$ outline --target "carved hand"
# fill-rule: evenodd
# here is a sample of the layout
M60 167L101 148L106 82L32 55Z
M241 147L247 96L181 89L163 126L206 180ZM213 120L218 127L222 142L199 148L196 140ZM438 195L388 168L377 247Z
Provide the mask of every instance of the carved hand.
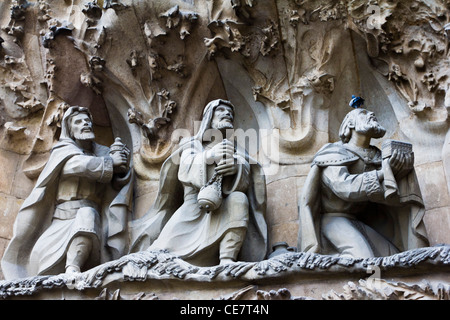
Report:
M222 174L224 176L232 175L237 173L237 163L235 158L231 156L231 158L224 159L218 163L217 168L216 166L215 170L218 174Z
M124 152L115 152L109 155L112 157L114 170L116 172L123 172L125 167L126 170L128 168L126 168L128 161L128 155Z
M217 144L212 148L206 152L206 160L208 164L217 163L218 163L224 159L231 159L233 158L234 150L234 146L232 142L228 140L223 140L223 141Z
M389 160L390 165L395 176L398 178L403 176L413 169L414 159L414 155L409 153L407 154L399 152L396 150L394 150L390 159Z

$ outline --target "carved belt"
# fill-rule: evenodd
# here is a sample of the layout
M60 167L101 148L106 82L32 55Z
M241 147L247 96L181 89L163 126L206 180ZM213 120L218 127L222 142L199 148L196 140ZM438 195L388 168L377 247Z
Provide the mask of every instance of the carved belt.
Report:
M61 220L72 219L76 217L77 211L81 208L85 207L89 207L94 208L98 213L98 204L91 200L87 200L81 199L83 200L79 200L67 201L57 205L53 217Z

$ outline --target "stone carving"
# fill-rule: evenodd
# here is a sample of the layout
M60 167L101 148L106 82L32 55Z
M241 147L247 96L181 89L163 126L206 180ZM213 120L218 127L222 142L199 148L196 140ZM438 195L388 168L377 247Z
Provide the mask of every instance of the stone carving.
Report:
M121 291L122 290L118 289L111 293L106 287L105 289L103 289L99 296L94 299L97 300L148 300L159 300L159 297L154 293L148 294L144 292L141 292L131 297L132 298L125 297L121 295Z
M382 279L372 279L366 280L362 279L356 284L350 281L344 288L344 293L338 293L333 290L327 293L322 294L322 300L449 300L450 296L450 286L445 283L441 283L433 284L427 281L416 284L410 284L403 282L395 282ZM229 295L221 298L225 300L317 300L309 297L299 296L293 296L289 290L285 288L267 291L261 290L257 290L256 286L249 286ZM115 292L116 296L119 294Z
M447 113L443 110L444 106L435 98L440 94L448 95L447 87L449 79L443 72L443 66L448 64L441 58L448 55L445 27L450 20L448 12L448 4L438 2L434 5L421 1L411 1L409 6L387 1L379 1L375 4L370 3L355 5L348 5L347 13L350 22L349 27L366 39L368 55L376 69L396 85L401 94L407 102L412 112L426 116L432 121L442 121L447 117ZM433 90L440 92L438 95L430 93L427 83L422 83L421 78L431 72L435 73L436 83ZM423 22L423 27L418 27L418 21Z
M304 275L309 277L314 270L319 274L346 275L359 273L363 277L367 277L368 266L378 267L382 273L392 270L396 272L410 268L425 270L427 274L432 271L441 268L447 268L450 263L450 246L443 245L406 251L387 257L363 258L347 258L302 252L292 252L259 262L239 262L231 264L208 267L200 267L192 265L164 250L152 251L148 250L130 254L78 274L45 275L7 281L0 281L0 297L4 298L31 295L47 290L59 288L66 288L80 291L90 289L106 288L111 282L118 281L122 283L156 279L193 281L207 283L225 283L238 280L245 281L251 284L266 279L290 279L294 276ZM235 294L234 298L239 299L253 286ZM230 296L223 296L218 299L234 299ZM283 290L278 295L289 297Z
M208 103L204 110L200 128L194 137L181 142L179 147L164 164L161 170L159 193L154 205L143 218L133 222L131 233L132 237L131 250L134 252L150 248L166 249L188 261L200 265L214 265L227 263L238 260L257 261L265 257L267 249L267 228L264 216L266 203L265 178L260 166L242 150L226 139L226 130L233 130L234 106L228 101L219 99ZM211 196L218 200L216 204Z
M180 32L179 30L180 39L183 40L191 33L192 25L196 22L198 18L198 14L194 12L186 11L180 11L178 4L167 11L159 15L166 20L166 27L170 29L174 29L180 26Z
M354 97L350 104L357 109L350 111L343 121L339 133L342 141L325 145L316 155L313 161L311 170L305 183L299 206L299 250L307 252L317 252L355 257L389 256L397 252L427 246L428 241L423 219L425 211L421 194L413 167L414 157L412 149L402 150L409 144L391 142L381 151L370 144L371 140L383 137L386 131L378 122L373 112L358 107L364 99Z
M277 290L272 290L268 291L262 290L257 290L257 286L253 285L246 287L226 296L220 297L220 300L311 300L304 297L293 297L291 293L288 289L284 288Z
M272 56L276 54L280 46L280 37L278 24L270 18L263 19L263 25L253 26L255 21L251 16L251 11L253 7L251 3L243 5L238 0L233 3L218 3L213 5L217 7L211 15L211 20L208 27L213 34L212 38L209 37L204 39L204 43L208 50L208 58L211 59L216 56L219 51L228 57L228 51L240 53L244 57L254 61L260 53L263 57L268 56Z
M17 216L14 228L14 234L2 260L2 270L7 279L21 278L41 274L57 274L63 272L75 272L95 266L102 262L116 259L127 252L127 223L132 191L132 173L128 164L129 150L117 140L110 148L95 143L91 116L88 109L80 107L70 107L63 116L59 142L53 147L50 157L33 190L24 203Z
M74 26L70 23L66 21L61 22L55 19L52 19L47 21L48 26L50 31L49 31L42 36L42 40L44 48L50 48L53 46L52 42L55 38L56 36L61 35L67 35L71 34L74 28Z
M280 38L277 30L279 26L273 21L270 21L267 27L266 27L262 29L262 33L264 34L261 44L260 53L264 56L266 56L275 51L279 44L280 40Z
M101 80L98 75L103 71L106 63L103 59L97 56L92 56L89 61L89 69L90 71L82 73L80 76L80 82L86 86L90 88L98 95L102 94L103 85Z
M103 4L103 8L107 9L111 8L116 11L119 11L127 8L130 6L120 3L119 1L109 0L104 0Z
M38 16L38 20L39 22L43 22L47 21L51 19L51 12L50 5L45 1L47 0L38 0L38 9L39 7Z
M130 123L134 123L141 127L145 137L149 140L152 141L157 138L157 134L160 128L166 125L171 121L170 116L174 111L177 105L175 101L169 99L170 93L164 89L156 94L160 97L159 101L161 113L158 117L145 121L142 113L133 108L128 109L128 120Z
M133 218L142 217L153 203L159 182L161 164L172 154L179 141L171 138L173 131L182 128L192 133L206 103L219 97L238 102L238 128L261 130L261 145L251 154L263 165L268 191L266 216L269 248L282 241L295 246L298 228L297 203L314 155L325 143L338 140L338 128L346 113L347 98L355 91L364 96L387 130L385 137L411 142L414 146L416 171L426 210L424 220L431 244L448 243L447 221L450 207L450 143L448 114L450 103L450 9L448 1L430 0L389 1L273 0L138 0L130 1L108 0L60 1L48 0L0 0L0 160L4 168L0 177L0 258L13 235L12 224L21 205L31 191L61 133L62 116L70 104L88 106L94 118L98 142L108 146L116 135L133 147L133 166L136 176ZM218 277L247 280L254 276L254 266L242 262L219 270ZM259 279L292 271L291 260L274 259L259 263L269 269ZM306 265L318 272L337 266L331 256L302 255ZM180 260L148 266L150 280L158 270L177 270ZM26 288L48 286L48 280L32 278ZM406 277L415 272L405 263L399 272ZM189 271L182 279L199 276L197 268L184 268ZM106 278L121 277L120 271L108 270ZM266 286L264 296L283 296L283 292L272 293ZM135 270L137 279L145 273L144 269L126 267ZM353 269L350 265L342 277L347 281ZM189 284L180 284L183 293ZM215 180L210 183L219 187L219 182ZM201 287L208 287L209 279Z
M230 294L215 299L220 300L288 300L449 300L450 296L450 286L445 283L441 283L433 284L427 281L415 284L411 284L403 282L395 282L382 279L365 280L361 279L357 284L350 282L343 287L344 293L338 293L333 290L323 294L321 299L315 299L310 297L300 296L293 296L289 289L283 288L269 291L261 290L255 285L248 286ZM106 287L95 300L159 300L159 297L154 293L149 294L142 292L130 297L121 294L121 290L118 289L111 293Z
M361 280L356 284L350 281L344 288L344 292L340 294L334 291L331 291L323 295L323 300L450 300L450 286L446 283L433 284L427 281L422 281L422 283L415 284L411 284L400 282L387 281L383 279Z
M27 8L29 5L26 0L13 0L10 9L10 20L9 24L2 29L10 35L14 37L14 40L17 44L24 35L24 22Z
M243 37L238 27L239 24L235 21L227 21L218 20L216 21L212 21L208 26L212 31L215 37L211 38L205 38L204 42L206 47L208 48L208 56L210 59L216 55L218 51L224 48L229 48L231 52L241 52L245 56L249 56L248 50L245 50L245 47L247 39Z
M88 2L82 10L83 13L87 16L86 21L86 22L90 28L91 27L97 24L97 21L101 18L102 14L102 10L98 4L96 0L95 0L91 2Z

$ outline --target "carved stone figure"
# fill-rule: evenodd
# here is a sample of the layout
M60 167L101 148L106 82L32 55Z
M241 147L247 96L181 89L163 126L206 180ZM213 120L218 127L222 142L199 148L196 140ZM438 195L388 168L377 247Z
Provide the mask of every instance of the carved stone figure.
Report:
M385 130L378 122L373 112L358 107L348 113L341 125L339 134L342 141L327 144L315 155L310 172L305 183L301 199L299 217L299 250L303 251L363 258L391 255L395 253L428 245L426 230L422 221L425 211L413 165L414 155L409 144L389 141L382 151L369 143L373 139L384 137Z
M2 269L6 278L10 279L45 274L57 274L63 272L75 272L95 266L103 262L118 258L127 252L127 218L130 205L132 188L132 172L129 166L129 150L117 139L111 148L95 143L92 118L87 108L79 107L70 107L63 116L59 142L53 147L48 162L40 175L34 188L23 204L17 216L14 226L14 235L9 244L2 261Z
M266 199L265 178L260 165L249 157L243 149L224 138L226 131L233 129L234 107L229 101L219 99L208 103L204 110L200 128L195 136L180 142L180 146L164 163L161 170L159 192L154 205L144 217L133 222L131 228L132 243L131 248L132 252L148 249L165 249L191 263L204 266L230 263L237 260L256 261L262 260L266 256L267 248L267 226L265 220ZM210 139L212 133L217 139Z

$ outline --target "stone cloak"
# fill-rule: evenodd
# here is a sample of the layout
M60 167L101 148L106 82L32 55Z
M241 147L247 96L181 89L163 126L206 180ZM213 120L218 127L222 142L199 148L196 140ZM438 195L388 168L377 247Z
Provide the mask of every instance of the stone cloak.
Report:
M39 266L29 260L34 245L42 233L50 226L55 208L55 200L59 177L65 163L72 157L76 155L82 155L83 151L70 139L62 139L53 148L48 161L29 196L25 200L18 214L14 224L14 234L5 252L2 262L2 269L6 279L22 278L37 275ZM132 191L132 179L128 177L129 182L118 191L107 191L107 195L112 193L112 201L100 211L100 215L106 215L108 222L108 226L102 226L107 229L105 243L109 247L111 259L116 259L126 253L127 234L126 225ZM107 156L109 148L96 144L94 150L101 156ZM63 252L59 252L55 259L62 260L68 248Z
M321 168L329 166L345 166L350 165L360 159L359 155L344 147L342 142L328 143L318 151L313 160L310 171L305 182L299 204L299 223L298 246L299 251L325 254L322 246L320 232L320 209ZM423 219L425 210L416 175L413 170L398 182L398 193L394 200L380 204L394 225L391 232L386 232L376 218L364 222L391 241L401 251L424 247L429 245Z

